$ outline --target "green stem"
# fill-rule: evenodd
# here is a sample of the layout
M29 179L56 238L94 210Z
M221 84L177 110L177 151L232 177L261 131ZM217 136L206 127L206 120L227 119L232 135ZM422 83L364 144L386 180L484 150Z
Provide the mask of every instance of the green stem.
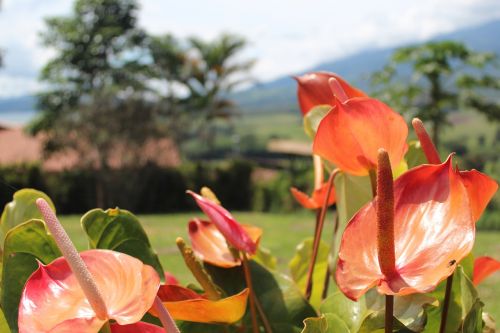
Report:
M392 333L393 331L393 316L394 300L394 296L392 295L386 295L385 300L386 298L385 313L385 333Z
M106 321L106 322L101 328L99 332L102 333L110 333L112 332L111 329L109 321Z
M452 285L453 281L453 277L454 273L447 278L445 295L443 303L443 306L441 320L439 333L444 333L446 329L448 311L451 297Z
M242 259L244 274L247 286L249 290L249 302L251 315L252 325L252 329L253 333L259 333L259 328L255 304L255 300L252 281L249 267L246 255L242 252Z

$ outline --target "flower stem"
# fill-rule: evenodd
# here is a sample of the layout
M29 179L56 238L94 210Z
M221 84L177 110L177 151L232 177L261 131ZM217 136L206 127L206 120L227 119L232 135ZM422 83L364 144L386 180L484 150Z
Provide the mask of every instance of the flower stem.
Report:
M251 314L252 324L252 329L253 333L259 333L259 328L255 304L255 300L254 293L251 276L247 258L246 259L246 254L242 253L242 258L244 273L245 278L247 286L249 289L249 301Z
M321 299L323 300L327 298L330 281L331 276L330 276L332 272L330 268L330 265L328 263L325 277L322 294ZM336 213L333 231L333 235L331 244L330 248L331 250L329 251L335 251L335 245L336 235L338 231L339 223L338 213L337 215Z
M196 279L204 290L210 300L217 300L221 299L221 295L217 288L208 275L200 263L196 258L191 248L187 246L184 240L180 237L176 238L176 243L182 255L186 265L190 270Z
M328 205L328 200L330 196L331 192L333 188L333 184L335 177L339 171L338 169L334 169L331 173L328 181L328 185L326 194L319 218L319 221L314 238L312 254L308 271L306 286L305 297L308 301L310 299L312 291L313 284L312 280L314 271L315 264L317 259L321 237L322 230L324 225L324 222Z
M446 286L445 295L444 299L440 326L439 333L444 333L446 329L448 311L451 297L452 286L453 282L453 275L455 274L451 274L447 279Z
M55 214L47 202L44 199L40 198L36 200L36 204L43 217L48 228L61 252L68 263L72 271L80 285L89 303L99 319L107 319L107 309L101 293L98 288L92 275L78 253L72 242L60 223Z
M166 333L180 333L180 331L177 327L174 320L173 319L170 314L164 306L161 300L158 296L156 296L154 302L153 306L155 307L158 314L158 316L164 328Z
M385 307L385 333L392 333L393 331L393 316L394 300L394 296L392 295L386 295L385 298L386 302Z

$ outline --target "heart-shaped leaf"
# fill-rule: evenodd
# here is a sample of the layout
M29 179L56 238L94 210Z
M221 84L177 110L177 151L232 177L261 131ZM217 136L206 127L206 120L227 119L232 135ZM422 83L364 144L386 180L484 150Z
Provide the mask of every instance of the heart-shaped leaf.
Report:
M27 280L38 267L37 259L44 264L48 264L62 255L52 237L48 233L42 220L30 220L11 229L7 234L4 245L3 262L0 303L12 332L18 332L17 324L19 303L22 291Z
M299 244L296 248L296 253L289 263L289 267L292 279L296 282L300 290L305 291L307 282L307 276L312 254L313 244L313 238L308 238ZM320 244L313 277L313 286L310 303L318 310L322 300L321 298L324 286L324 282L328 266L329 246L324 242L320 240Z
M249 264L253 283L254 291L275 333L279 333L300 332L303 326L303 319L317 315L312 307L304 298L293 282L289 279L281 275L272 273L264 267L252 260ZM246 286L242 267L226 268L221 268L206 264L206 268L215 283L223 289L227 295L233 295L243 290ZM251 332L251 322L248 307L243 322L247 330L244 332Z
M88 212L82 217L81 222L83 228L87 235L90 249L108 249L124 253L139 259L144 263L153 267L164 281L164 272L157 255L153 250L146 233L137 217L128 211L116 208L107 210L95 209Z
M445 333L456 333L459 329L465 319L471 311L478 311L477 305L475 309L474 307L478 298L477 292L471 281L464 272L464 270L460 264L454 272L452 288ZM439 300L440 306L429 306L426 310L428 319L427 324L423 332L428 333L438 332L440 327L442 308L445 293L446 281L442 281L431 295Z
M31 219L40 219L43 218L35 203L36 199L41 198L46 200L54 211L56 211L54 205L49 197L44 193L40 191L32 189L22 189L14 193L13 200L6 205L3 211L0 222L0 249L3 249L4 245L4 241L8 231L12 228Z

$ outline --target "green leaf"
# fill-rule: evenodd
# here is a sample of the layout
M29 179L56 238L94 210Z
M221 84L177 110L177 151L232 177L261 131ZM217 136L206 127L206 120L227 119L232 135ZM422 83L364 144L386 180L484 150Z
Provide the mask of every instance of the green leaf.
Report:
M52 237L48 233L42 220L30 220L15 227L8 232L5 240L3 258L3 264L0 303L12 332L17 332L17 320L19 304L22 291L27 280L38 267L37 259L44 264L48 264L62 255Z
M349 333L351 332L342 320L335 314L331 313L327 313L315 318L308 318L304 320L305 327L302 333Z
M272 255L269 249L265 248L260 245L258 246L256 254L251 258L261 265L271 270L275 270L277 266L277 258Z
M304 122L304 129L307 135L313 139L314 139L318 128L321 121L326 115L332 107L329 105L319 105L314 107L305 115L303 120Z
M8 325L2 309L0 307L0 332L7 333L11 333L11 331Z
M384 327L385 307L385 296L379 294L375 289L371 289L362 297L356 302L349 299L338 290L328 297L321 306L321 313L335 313L345 324L348 328L350 332L370 332ZM424 305L432 303L434 299L425 295L419 294L414 294L401 297L396 296L394 306L395 328L399 329L418 331L422 330L426 320Z
M89 242L89 247L93 249L109 249L127 254L139 259L144 263L153 267L164 281L164 272L157 255L153 250L145 231L137 217L128 211L116 208L104 211L101 209L95 209L88 212L82 217L81 222L83 228L87 235Z
M424 152L423 151L420 143L417 139L408 143L408 150L405 156L405 160L409 169L423 164L427 164L428 162Z
M300 332L303 326L303 319L317 315L313 308L304 298L293 282L285 276L271 272L261 265L252 260L249 263L255 293L260 303L270 322L274 333L281 333ZM205 263L205 267L215 283L224 290L227 295L233 295L243 290L246 286L242 267L226 268L216 267ZM251 324L249 311L248 307L243 321L247 330L246 332L251 332L250 328Z
M331 258L330 263L336 264L338 252L342 235L348 222L352 217L361 207L372 199L372 193L370 180L368 176L364 177L354 176L343 173L339 173L335 178L335 188L337 201L336 205L339 223L339 227L335 237L333 245L331 249ZM331 267L331 271L334 271L335 267Z
M482 311L483 307L483 303L477 298L475 302L469 312L465 318L462 325L461 332L466 333L482 333L483 329Z
M49 197L43 192L32 189L22 189L14 193L13 200L6 205L3 211L0 222L0 249L3 249L6 235L10 229L18 225L31 219L42 219L42 216L37 207L35 202L38 198L42 198L46 200L54 211L56 211L54 205Z
M452 288L446 327L446 333L456 333L461 326L463 321L472 309L478 299L478 295L476 290L470 279L466 275L463 268L459 265L454 273ZM426 310L428 319L427 324L423 332L430 333L438 332L441 320L442 306L444 299L446 284L446 280L439 284L435 291L430 294L439 300L440 306L429 306Z
M296 253L289 263L289 267L292 279L296 282L300 290L305 291L307 280L307 275L311 258L313 246L313 238L308 238L299 244L296 248ZM310 303L318 310L322 300L321 296L323 291L324 282L328 267L329 246L324 241L320 241L320 244L313 277L313 286Z

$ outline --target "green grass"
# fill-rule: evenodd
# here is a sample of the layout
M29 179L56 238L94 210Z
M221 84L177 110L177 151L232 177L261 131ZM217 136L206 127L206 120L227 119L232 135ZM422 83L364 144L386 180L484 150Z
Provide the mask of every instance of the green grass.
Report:
M234 213L239 221L261 227L264 231L262 246L267 247L278 260L278 270L287 274L287 264L294 254L295 246L305 238L312 236L314 216L306 212L291 214L270 214L241 212L243 213ZM159 215L145 215L140 217L154 248L158 253L164 269L171 272L180 279L183 284L194 281L185 267L175 245L175 239L179 236L187 238L187 223L190 218L201 215L198 213L185 213L181 214ZM486 306L485 308L495 319L500 320L500 300L498 296L500 292L500 272L486 280L478 287L479 293ZM474 252L475 256L490 255L500 260L500 232L489 231L477 232L476 242ZM87 242L80 227L79 216L63 216L62 222L79 251L87 248ZM330 219L326 226L327 233L332 227Z

